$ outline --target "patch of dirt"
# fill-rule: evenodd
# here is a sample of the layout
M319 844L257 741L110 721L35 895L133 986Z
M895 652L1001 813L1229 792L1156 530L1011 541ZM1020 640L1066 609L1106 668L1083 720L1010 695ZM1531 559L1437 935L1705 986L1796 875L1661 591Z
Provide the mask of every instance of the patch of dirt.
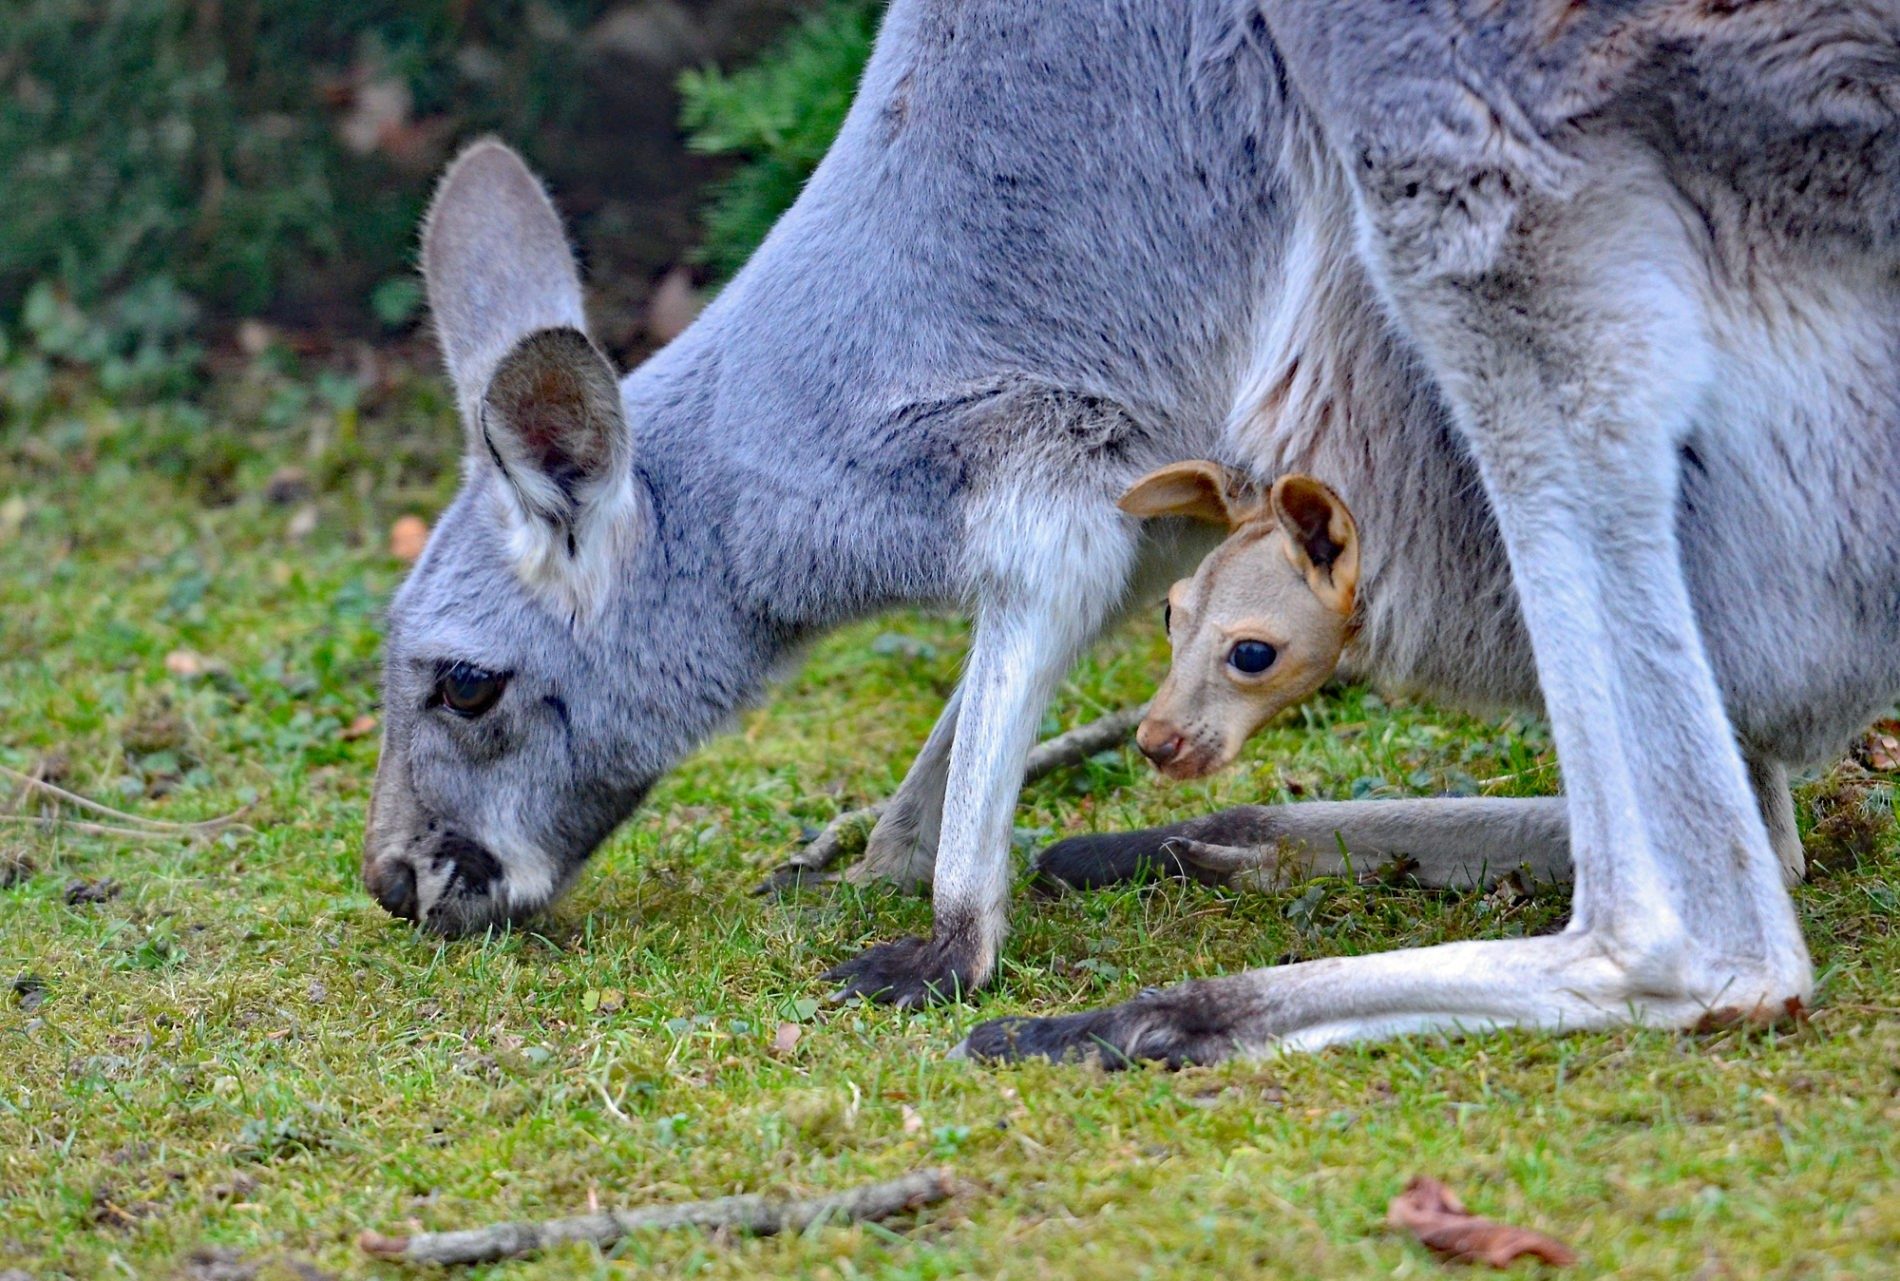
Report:
M37 976L29 973L21 975L12 980L10 987L17 1000L20 1009L24 1012L31 1012L37 1009L44 1001L47 990L45 982Z
M299 1281L334 1281L334 1277L305 1259L292 1256L266 1257L248 1260L241 1252L228 1247L202 1246L189 1253L177 1274L179 1281L278 1281L289 1277Z
M203 1247L191 1252L179 1274L183 1281L253 1281L258 1276L259 1266L245 1260L239 1251L224 1247Z
M1872 858L1895 824L1890 786L1850 759L1804 790L1814 821L1804 844L1812 877L1831 871L1855 870Z
M25 882L38 870L36 862L25 848L9 845L0 847L0 889L8 889Z
M314 492L308 473L302 468L286 465L274 472L266 484L265 493L266 501L276 506L288 506L308 500Z
M246 1199L256 1192L260 1186L257 1179L246 1173L238 1172L227 1182L215 1185L209 1190L212 1197L221 1201L233 1201Z
M121 735L121 741L129 752L141 755L164 751L177 751L185 746L189 737L189 729L184 719L173 707L169 699L161 696L136 712L126 725Z
M160 1207L156 1201L123 1197L120 1191L109 1182L102 1182L94 1187L91 1193L87 1221L97 1226L129 1231L141 1221L157 1213Z
M122 891L120 884L111 878L95 880L77 878L67 883L64 892L64 899L67 904L74 906L109 902L118 897Z

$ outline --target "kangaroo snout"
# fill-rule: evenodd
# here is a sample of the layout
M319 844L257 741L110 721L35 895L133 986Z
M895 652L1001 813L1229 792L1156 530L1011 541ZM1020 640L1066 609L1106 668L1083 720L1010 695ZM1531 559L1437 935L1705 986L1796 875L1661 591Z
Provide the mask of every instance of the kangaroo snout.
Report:
M366 886L380 906L392 915L412 922L417 920L419 903L415 870L408 862L397 859L386 859L372 863L365 868L364 878Z
M362 882L379 905L393 916L446 935L462 934L522 916L550 897L551 879L533 858L512 872L489 842L470 835L465 826L431 815L402 787L385 790L382 776L366 830Z
M1157 767L1165 767L1176 758L1185 744L1185 737L1171 725L1145 719L1137 730L1136 742L1140 751Z
M521 914L509 900L502 862L488 848L458 831L444 831L431 840L399 842L395 848L371 853L364 863L364 884L379 904L393 916L422 925L436 932L453 935L496 924Z

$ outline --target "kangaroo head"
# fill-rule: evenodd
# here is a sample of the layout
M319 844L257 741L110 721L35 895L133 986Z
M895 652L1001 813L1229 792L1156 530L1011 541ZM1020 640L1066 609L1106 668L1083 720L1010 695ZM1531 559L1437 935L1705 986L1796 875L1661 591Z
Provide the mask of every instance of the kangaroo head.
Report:
M524 916L550 901L667 767L743 696L718 679L691 679L682 664L752 666L743 626L686 596L711 590L659 548L657 500L640 474L615 372L586 335L579 276L557 215L534 176L510 150L488 141L468 149L447 171L425 225L422 256L430 307L465 429L464 484L390 608L385 654L383 743L366 833L363 876L372 893L389 911L450 934ZM683 617L701 623L711 636L665 639Z
M1139 517L1182 516L1222 525L1232 532L1189 577L1170 588L1166 618L1173 653L1172 666L1137 734L1137 743L1159 770L1173 778L1208 775L1233 760L1248 737L1276 713L1313 693L1334 670L1350 634L1358 570L1358 539L1351 512L1331 489L1308 476L1283 475L1264 498L1247 477L1208 461L1171 464L1136 481L1120 500L1121 509Z

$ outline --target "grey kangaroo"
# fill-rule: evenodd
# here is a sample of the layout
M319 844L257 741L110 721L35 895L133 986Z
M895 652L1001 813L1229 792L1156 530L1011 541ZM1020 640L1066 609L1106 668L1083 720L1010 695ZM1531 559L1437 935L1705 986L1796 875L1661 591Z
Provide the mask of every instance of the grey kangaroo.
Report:
M1576 897L1564 934L1286 966L1180 986L1090 1014L980 1025L969 1053L1199 1060L1437 1027L1693 1025L1714 1010L1764 1018L1811 993L1811 967L1742 756L1792 764L1826 757L1900 693L1900 298L1900 25L1888 3L1380 3L1376 0L897 0L838 143L757 256L690 331L622 382L585 337L578 276L552 206L511 152L477 145L445 177L425 232L423 271L469 440L466 484L391 609L384 748L366 841L366 882L390 910L451 932L521 916L550 901L664 770L747 701L809 635L900 601L964 601L975 620L968 669L866 856L875 871L934 882L933 935L876 946L836 970L847 991L909 1004L977 988L992 976L1006 921L1008 830L1024 757L1053 685L1094 636L1192 565L1211 541L1177 520L1138 525L1113 505L1129 481L1165 462L1211 456L1268 475L1295 468L1334 424L1358 420L1373 447L1413 459L1431 533L1367 593L1364 653L1383 678L1465 703L1542 705L1564 770Z

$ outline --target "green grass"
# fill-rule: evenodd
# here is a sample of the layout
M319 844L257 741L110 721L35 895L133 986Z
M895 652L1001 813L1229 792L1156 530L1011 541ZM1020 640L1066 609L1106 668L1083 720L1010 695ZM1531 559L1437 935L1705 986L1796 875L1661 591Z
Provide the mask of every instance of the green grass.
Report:
M402 571L382 550L394 515L435 510L453 487L455 429L442 391L424 379L359 397L257 369L231 378L210 408L112 409L81 383L58 388L0 426L0 762L24 770L51 759L68 787L153 817L201 819L248 803L255 831L199 847L0 828L0 854L33 867L0 895L0 1266L48 1276L170 1275L198 1249L228 1249L285 1276L299 1259L337 1276L396 1275L355 1252L359 1229L438 1228L739 1190L818 1192L945 1161L978 1189L907 1228L822 1229L784 1241L724 1241L682 1233L496 1267L474 1275L919 1277L1418 1276L1440 1266L1383 1227L1384 1203L1417 1171L1444 1177L1479 1211L1553 1231L1583 1252L1583 1275L1710 1278L1892 1276L1900 1253L1900 856L1889 833L1871 856L1831 867L1797 894L1822 981L1813 1023L1789 1032L1423 1038L1192 1072L972 1068L942 1058L972 1021L1002 1012L1076 1010L1175 979L1264 963L1547 929L1562 921L1564 896L1441 895L1328 880L1267 895L1170 886L1044 901L1019 893L1002 981L977 1004L916 1014L823 1006L822 970L869 941L927 927L928 902L888 891L756 900L746 890L810 826L892 788L954 679L965 639L954 620L905 614L834 635L765 706L684 764L598 857L572 897L531 929L445 944L392 921L359 888L356 862L376 743L342 731L374 707L379 611ZM1237 769L1201 786L1166 784L1125 751L1029 788L1018 818L1025 848L1052 835L1149 823L1244 799L1427 793L1454 787L1530 795L1556 782L1547 736L1533 723L1485 724L1347 688L1270 727ZM1152 623L1106 645L1065 687L1051 729L1146 695L1165 658ZM263 497L270 475L292 462L309 474L317 525L301 542L286 533L300 507ZM105 902L68 904L68 882L108 878L121 890ZM181 648L207 657L208 676L172 676L164 657ZM790 1055L771 1048L784 1021L803 1026Z

